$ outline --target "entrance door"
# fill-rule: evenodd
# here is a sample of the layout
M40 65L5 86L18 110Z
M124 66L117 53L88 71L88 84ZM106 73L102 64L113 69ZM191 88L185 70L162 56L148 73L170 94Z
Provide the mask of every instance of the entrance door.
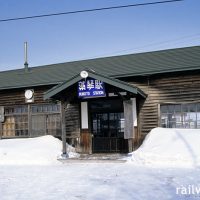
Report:
M127 150L127 142L124 138L124 113L122 112L105 112L103 113L92 113L92 132L93 136L92 143L93 153L102 152L126 152Z

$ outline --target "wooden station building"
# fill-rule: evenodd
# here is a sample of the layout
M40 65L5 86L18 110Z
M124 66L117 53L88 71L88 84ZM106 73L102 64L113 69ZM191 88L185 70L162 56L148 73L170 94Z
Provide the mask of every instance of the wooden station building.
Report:
M139 146L147 133L154 127L185 128L200 129L200 46L189 47L158 51L101 58L63 63L29 68L26 62L25 68L15 70L0 72L0 138L34 137L49 134L63 139L63 153L65 153L65 141L76 147L77 152L84 153L121 152L129 152Z

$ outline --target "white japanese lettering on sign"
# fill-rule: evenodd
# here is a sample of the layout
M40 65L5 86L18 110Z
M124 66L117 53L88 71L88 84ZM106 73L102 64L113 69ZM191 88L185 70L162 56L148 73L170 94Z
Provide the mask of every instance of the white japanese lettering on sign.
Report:
M89 97L105 96L105 92L104 83L102 81L94 79L88 79L84 81L84 80L78 82L78 96L82 98Z

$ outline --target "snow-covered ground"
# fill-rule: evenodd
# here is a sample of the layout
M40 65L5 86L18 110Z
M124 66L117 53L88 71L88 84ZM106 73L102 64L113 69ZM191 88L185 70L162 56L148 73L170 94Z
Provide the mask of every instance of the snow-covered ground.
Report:
M187 187L192 184L196 187L200 187L200 170L196 169L155 168L138 166L134 166L129 163L77 163L66 163L68 164L49 166L0 166L0 199L3 200L82 200L151 200L160 200L195 199L199 199L200 195L190 195L176 194L176 188L183 187Z
M124 163L115 162L111 163L92 163L88 162L73 163L67 162L63 164L56 159L61 155L62 143L51 136L45 136L37 138L4 140L0 140L0 200L52 200L56 199L63 200L103 200L107 199L112 200L147 200L152 199L156 200L181 199L200 199L200 178L199 157L200 153L199 148L200 138L200 134L199 130L189 130L189 131L161 129L157 128L152 131L146 139L141 148L129 155L128 162ZM72 147L68 146L68 151L71 157L78 156Z

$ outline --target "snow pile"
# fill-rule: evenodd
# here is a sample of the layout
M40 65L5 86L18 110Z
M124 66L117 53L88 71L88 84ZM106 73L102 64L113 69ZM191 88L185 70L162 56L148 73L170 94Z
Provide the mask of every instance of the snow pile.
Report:
M67 148L67 152L68 156L67 154L68 158L79 158L80 156L80 154L76 153L76 152L75 148L68 144L66 144ZM60 157L59 156L59 158L60 158Z
M53 137L53 136L48 135L46 136L39 137L35 138L17 139L4 139L0 140L0 165L22 165L26 164L31 165L38 165L55 164L60 163L57 159L62 153L62 142L58 139ZM70 157L74 157L79 155L75 153L75 151L72 146L67 145L67 149Z
M197 167L195 166L200 166L200 130L196 129L178 129L158 128L154 128L147 136L142 145L139 149L132 153L131 160L136 163L143 164L156 164L161 165L180 166L185 167L192 166Z

